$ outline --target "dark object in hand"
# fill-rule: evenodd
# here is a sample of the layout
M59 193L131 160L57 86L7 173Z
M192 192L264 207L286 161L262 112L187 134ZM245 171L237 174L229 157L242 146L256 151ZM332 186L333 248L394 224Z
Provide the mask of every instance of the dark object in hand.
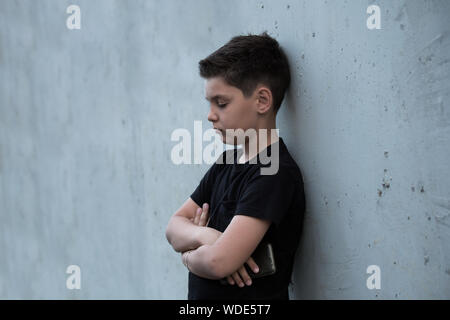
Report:
M271 275L276 272L276 267L273 249L271 244L267 242L261 242L252 254L251 256L259 268L259 273L254 273L247 264L244 265L249 275L252 279L259 278ZM221 284L228 284L226 277L220 280Z

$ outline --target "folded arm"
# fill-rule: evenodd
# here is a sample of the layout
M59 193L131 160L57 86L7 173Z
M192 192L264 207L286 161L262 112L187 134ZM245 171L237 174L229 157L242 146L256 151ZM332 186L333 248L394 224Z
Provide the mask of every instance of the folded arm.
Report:
M270 221L237 214L233 218L229 225L213 244L208 244L202 245L195 250L190 251L185 258L185 260L190 271L198 276L210 279L220 279L226 277L234 272L246 262L254 251L264 236L270 226Z
M195 249L203 245L214 243L220 235L222 233L215 229L205 226L206 222L199 224L192 222L196 215L197 210L201 208L189 197L184 204L180 208L171 218L166 229L166 238L172 246L175 251L182 252ZM207 212L209 208L207 204L203 206L203 210ZM207 214L203 216L207 218Z
M203 277L212 277L216 278L216 272L210 275L211 269L208 262L209 256L217 247L214 247L209 250L205 250L208 246L212 246L223 233L213 228L206 227L209 216L209 205L204 203L201 209L190 197L173 216L169 222L166 231L166 237L175 250L182 253L183 262L185 266L189 255L196 249L202 246L206 246L194 254L194 273ZM236 284L243 288L244 284L251 285L251 279L242 263L239 267L234 269L230 272L227 271L227 280L230 285ZM255 273L259 272L258 266L250 256L245 262ZM230 231L228 231L228 237L230 237ZM227 270L231 267L227 266ZM203 271L197 269L204 269ZM222 247L224 242L222 241Z

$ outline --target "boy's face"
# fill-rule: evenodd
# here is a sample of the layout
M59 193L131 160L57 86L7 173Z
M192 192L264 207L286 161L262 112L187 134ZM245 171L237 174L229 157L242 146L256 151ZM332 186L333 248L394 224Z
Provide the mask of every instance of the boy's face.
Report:
M234 138L226 135L225 129L243 129L244 131L250 128L256 129L258 113L257 110L257 98L256 91L248 98L245 97L240 89L236 87L228 85L221 77L214 77L206 80L205 88L206 98L210 103L210 110L208 116L208 121L212 122L214 128L218 129L222 137L223 143L230 144L235 144Z

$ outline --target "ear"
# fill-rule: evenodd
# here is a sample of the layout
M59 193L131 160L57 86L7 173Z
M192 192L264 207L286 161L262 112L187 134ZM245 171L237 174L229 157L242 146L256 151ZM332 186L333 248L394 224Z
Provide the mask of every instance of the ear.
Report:
M256 100L257 112L261 114L265 114L265 113L269 112L272 106L273 99L271 91L268 87L264 86L261 86L256 89Z

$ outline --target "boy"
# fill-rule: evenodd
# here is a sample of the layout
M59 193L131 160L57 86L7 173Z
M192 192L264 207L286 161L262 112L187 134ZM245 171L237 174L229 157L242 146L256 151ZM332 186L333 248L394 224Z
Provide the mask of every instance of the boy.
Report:
M276 115L290 82L290 75L288 61L277 41L264 32L260 35L237 36L199 63L200 75L206 79L206 98L210 103L208 119L222 136L223 142L227 144L243 144L243 149L226 150L207 172L196 189L169 221L165 235L175 251L182 252L182 260L189 271L189 286L188 299L289 299L288 288L302 227L305 204L302 175L300 169L290 155L281 137L276 134ZM259 268L251 256L262 240L272 244L276 268L275 274L252 279L246 269L245 264L257 275ZM267 163L260 160L264 153L278 161L277 173L263 175L261 170ZM259 134L248 137L229 134L233 129L254 130ZM225 278L229 284L224 284L219 280Z

